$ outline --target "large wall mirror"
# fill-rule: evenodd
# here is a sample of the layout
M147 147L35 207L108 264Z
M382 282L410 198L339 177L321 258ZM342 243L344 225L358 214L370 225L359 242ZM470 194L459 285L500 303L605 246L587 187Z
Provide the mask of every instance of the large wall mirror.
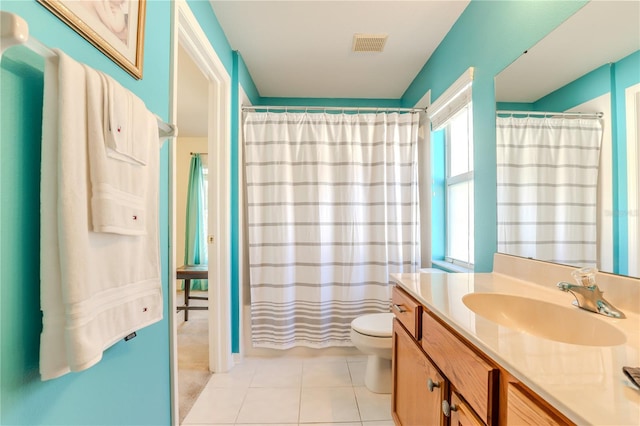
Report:
M522 55L495 78L497 110L498 252L577 266L597 266L601 271L640 277L640 214L638 200L640 196L638 129L640 118L640 2L614 1L592 1Z

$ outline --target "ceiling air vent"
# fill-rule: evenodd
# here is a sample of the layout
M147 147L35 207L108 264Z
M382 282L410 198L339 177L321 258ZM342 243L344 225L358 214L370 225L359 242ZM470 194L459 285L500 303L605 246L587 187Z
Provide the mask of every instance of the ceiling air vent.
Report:
M353 52L382 52L386 42L388 35L386 34L354 34L353 41Z

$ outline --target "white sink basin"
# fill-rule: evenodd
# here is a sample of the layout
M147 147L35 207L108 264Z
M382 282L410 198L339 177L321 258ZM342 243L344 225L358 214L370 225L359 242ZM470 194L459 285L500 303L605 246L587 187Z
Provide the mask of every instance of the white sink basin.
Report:
M477 314L491 321L506 327L543 338L556 341L578 345L595 346L615 346L626 342L626 336L617 328L601 319L599 315L571 306L565 307L535 299L505 294L487 293L472 293L463 297L463 303L471 310Z

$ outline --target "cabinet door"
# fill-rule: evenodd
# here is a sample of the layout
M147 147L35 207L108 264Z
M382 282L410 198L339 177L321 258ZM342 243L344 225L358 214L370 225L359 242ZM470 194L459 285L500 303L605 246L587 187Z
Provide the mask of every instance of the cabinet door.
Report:
M484 426L484 424L475 414L469 405L459 397L457 393L452 392L450 414L450 426Z
M444 426L444 418L441 412L441 404L447 391L447 385L443 378L429 361L416 342L403 327L398 320L394 318L393 327L393 361L392 368L393 376L392 409L393 416L397 425L410 426Z

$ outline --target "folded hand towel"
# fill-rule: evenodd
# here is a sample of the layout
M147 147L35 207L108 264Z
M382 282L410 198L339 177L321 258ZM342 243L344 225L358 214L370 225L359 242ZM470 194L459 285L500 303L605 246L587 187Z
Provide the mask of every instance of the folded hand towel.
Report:
M107 155L112 158L143 165L147 164L147 146L148 140L140 129L144 129L144 126L140 126L140 120L144 120L147 111L142 101L106 74L100 74L104 96L103 100L104 110L104 133Z

